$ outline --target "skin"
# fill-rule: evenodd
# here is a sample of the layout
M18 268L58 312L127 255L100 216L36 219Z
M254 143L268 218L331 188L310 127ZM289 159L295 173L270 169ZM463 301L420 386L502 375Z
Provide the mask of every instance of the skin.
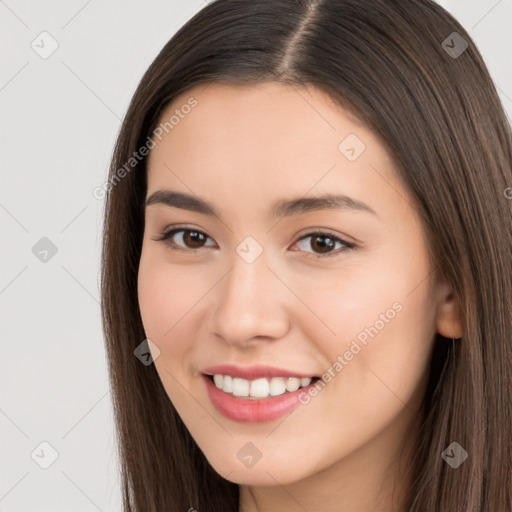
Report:
M194 194L218 209L219 218L160 204L148 205L138 281L139 303L146 335L161 351L154 362L164 388L188 429L213 468L225 478L240 485L240 511L397 511L409 481L405 469L423 398L435 332L450 338L462 336L460 319L450 286L438 278L427 258L427 240L412 199L393 168L392 162L379 138L319 90L267 83L251 87L234 87L215 83L197 86L177 97L161 116L164 121L192 96L199 102L149 153L147 198L159 188ZM395 302L403 307L362 348L307 405L300 406L283 419L257 424L238 423L221 415L209 400L199 371L214 364L269 365L321 376L348 350L358 334L374 324ZM273 220L269 212L277 200L316 196L325 193L341 193L368 204L378 215L355 210L318 210ZM176 233L172 239L183 250L173 250L167 241L155 241L170 227L183 225L206 235L202 243ZM348 134L355 134L367 148L352 162L337 147ZM254 262L248 264L235 250L247 236L252 236L264 250ZM339 241L326 257L314 233L324 229L357 247L348 250ZM250 441L263 455L255 465L247 468L236 455Z

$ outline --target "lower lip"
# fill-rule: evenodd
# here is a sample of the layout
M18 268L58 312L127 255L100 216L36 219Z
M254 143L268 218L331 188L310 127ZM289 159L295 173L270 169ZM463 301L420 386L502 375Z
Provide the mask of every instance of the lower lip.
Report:
M208 394L212 403L220 413L229 419L239 422L248 423L257 423L271 421L279 418L292 411L300 404L299 397L301 393L307 393L309 387L314 385L315 381L308 386L299 389L293 392L287 392L281 395L254 400L237 397L220 390L207 376L203 375L206 385Z

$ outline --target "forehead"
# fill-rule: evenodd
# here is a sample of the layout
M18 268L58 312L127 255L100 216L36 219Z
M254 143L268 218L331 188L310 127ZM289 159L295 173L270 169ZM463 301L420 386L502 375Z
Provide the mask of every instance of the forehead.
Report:
M246 193L245 200L261 203L268 200L311 193L339 192L356 196L368 203L373 202L376 210L388 200L407 202L407 193L399 183L389 155L381 141L353 115L336 103L324 92L312 87L291 87L276 83L267 83L244 87L212 83L198 85L179 95L166 108L160 117L161 139L152 137L156 145L150 152L148 167L148 192L169 187L210 197L214 193L224 201L234 202L233 196Z
M258 138L251 142L256 143L266 137L283 146L286 142L307 136L311 144L324 140L325 144L335 141L349 129L365 138L374 137L357 117L348 110L335 103L331 97L322 91L311 86L289 86L274 82L269 82L248 86L232 86L215 82L195 86L177 96L164 110L158 124L166 132L161 135L188 135L187 127L193 129L197 137L208 131L208 140L214 140L217 134L221 136L231 132L238 134L238 139L257 134ZM277 141L273 137L277 131L280 136ZM215 131L211 131L211 126L215 124ZM279 131L286 126L286 132ZM382 156L388 156L383 152Z

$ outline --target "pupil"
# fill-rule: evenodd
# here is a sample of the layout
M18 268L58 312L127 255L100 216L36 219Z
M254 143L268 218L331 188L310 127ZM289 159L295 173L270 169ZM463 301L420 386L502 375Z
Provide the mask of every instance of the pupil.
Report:
M200 233L193 231L186 231L185 234L184 238L187 245L191 245L193 247L199 247L202 245L201 242L204 242L204 237L202 233Z
M329 250L334 248L334 246L335 242L330 238L331 237L319 235L321 236L316 236L312 238L312 240L311 244L313 249L316 249L313 245L313 240L319 241L321 242L316 244L320 248L319 252L329 252Z

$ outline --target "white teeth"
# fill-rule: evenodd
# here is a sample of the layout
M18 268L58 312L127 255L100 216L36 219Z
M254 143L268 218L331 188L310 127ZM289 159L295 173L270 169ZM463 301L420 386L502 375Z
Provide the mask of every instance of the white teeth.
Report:
M289 378L286 383L286 387L287 391L291 392L295 391L300 388L301 382L299 378Z
M312 379L308 377L301 379L301 387L305 387L309 385L310 384Z
M227 393L231 393L235 396L244 398L253 399L265 398L269 396L277 396L289 392L297 391L301 387L306 387L311 383L312 379L308 377L304 378L290 377L291 378L278 377L274 377L270 379L264 378L259 378L251 381L244 379L226 375L214 374L213 380L216 387Z
M244 379L238 378L234 377L236 378L233 378L233 390L232 392L234 396L246 397L249 396L250 381Z
M249 396L253 397L264 398L268 396L269 392L269 381L265 378L261 378L256 380L250 381L250 391Z
M231 376L227 375L223 377L222 390L227 393L232 393L233 391L233 380Z
M271 396L277 396L282 394L285 393L286 389L285 380L284 378L280 378L276 377L278 378L272 378L270 382L270 387L269 391Z
M214 378L214 382L217 388L222 389L223 387L223 382L224 378L223 376L219 374L215 374L213 378Z

